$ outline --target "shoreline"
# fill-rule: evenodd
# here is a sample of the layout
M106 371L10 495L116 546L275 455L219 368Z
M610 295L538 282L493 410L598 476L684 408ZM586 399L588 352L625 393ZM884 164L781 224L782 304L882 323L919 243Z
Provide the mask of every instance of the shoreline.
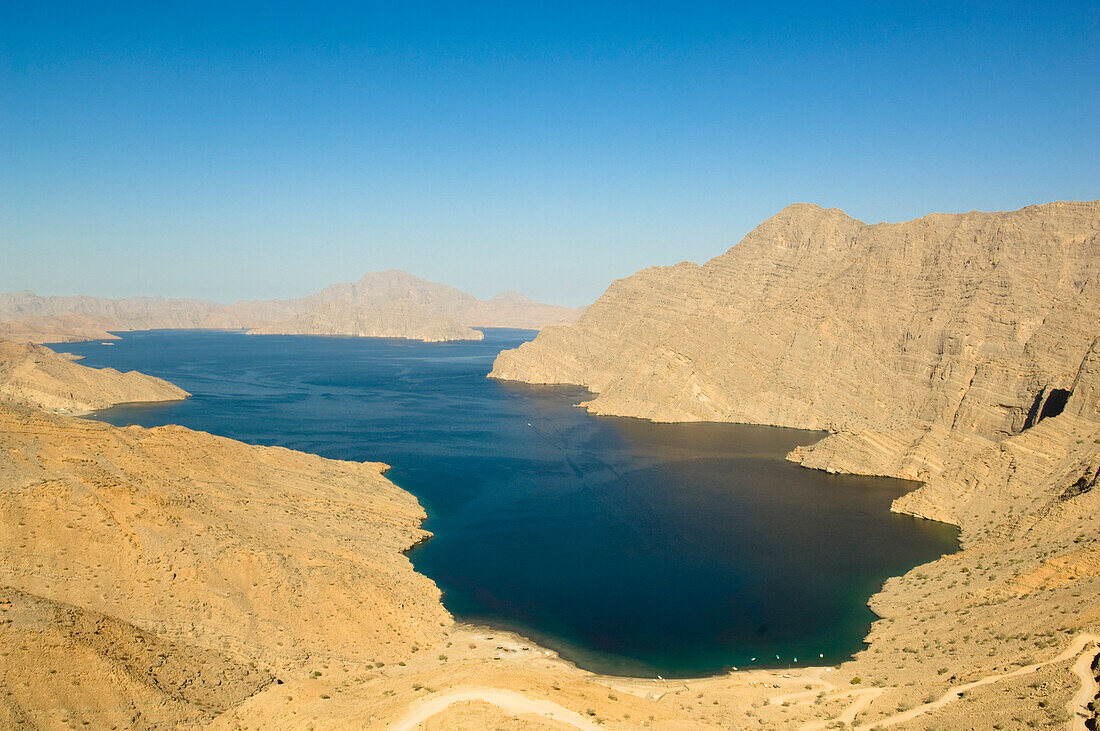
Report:
M537 646L545 652L550 652L564 663L574 667L577 671L590 674L594 677L615 678L644 681L648 676L634 673L616 674L585 668L569 656L583 655L588 652L613 658L613 654L592 650L576 645L579 651L572 654L569 649L555 650L552 645L575 646L566 639L549 635L541 636L538 632L526 628L510 627L506 624L498 625L488 624L473 620L455 618L456 624L463 624L473 628L482 628L486 631L511 634L531 645ZM869 645L868 639L874 623L884 618L873 609L874 598L883 591L887 582L898 577L892 574L884 578L878 583L877 588L862 600L862 605L869 609L872 616L860 636L861 646L852 650L851 654L831 665L814 666L810 665L786 665L786 672L803 671L816 667L839 667L845 663L851 662L861 653L867 650ZM665 676L670 680L701 680L726 677L735 672L772 672L784 670L785 664L781 661L773 665L763 663L741 666L736 666L731 663L720 670L706 672L682 674L675 673ZM799 449L817 444L830 437L834 433L822 430L810 430L784 426L738 422L710 422L699 420L689 423L740 424L746 426L802 432L818 436L817 440L795 448ZM428 543L434 537L433 533L423 528L424 522L430 518L421 504L425 517L420 521L422 535L414 542L401 551L408 560L412 552ZM674 424L678 422L658 422L648 418L595 413L590 410L585 410L595 419L637 419L656 424ZM406 488L393 482L393 484L420 504L419 498ZM187 427L179 427L220 438L231 438ZM955 553L962 550L957 535L954 540ZM419 575L435 584L434 579L417 570ZM223 332L246 334L244 331L219 329ZM384 475L392 469L390 465L384 465L382 469ZM67 414L75 416L86 416L97 412L93 411L82 414ZM874 477L885 477L891 479L898 479L887 475L868 475ZM918 484L902 494L907 494L919 488ZM801 468L814 469L796 462ZM908 570L914 570L925 564L919 564ZM300 453L318 456L310 452L303 451ZM151 404L172 402L146 402ZM942 554L932 562L943 556L953 554ZM444 610L450 613L444 602ZM382 464L368 460L372 464ZM584 404L572 404L576 407ZM924 521L920 516L913 516ZM572 386L577 384L560 384ZM127 403L118 406L131 405ZM509 383L514 382L501 379Z
M385 480L420 512L400 552L416 585L435 592L435 605L441 615L440 640L421 644L414 654L387 653L386 662L366 671L346 652L302 658L290 652L270 653L268 663L278 658L280 684L266 686L218 719L225 728L242 719L261 726L291 715L371 727L400 719L431 697L436 704L455 698L438 712L457 719L480 702L470 687L518 694L527 699L551 699L561 707L624 729L640 718L669 729L690 725L705 728L758 722L776 728L817 728L841 720L859 725L890 724L930 713L941 723L966 712L967 703L956 703L950 689L966 687L967 697L991 704L991 718L1002 712L1050 720L1046 709L999 703L1007 687L1023 698L1037 687L1060 708L1083 691L1067 667L1070 650L1088 651L1087 628L1067 617L1058 631L1035 635L1029 607L1036 606L1040 619L1058 615L1060 607L1077 605L1070 595L1091 584L1060 583L1036 600L1011 598L1022 577L1047 570L1042 558L1033 558L1041 546L1062 561L1059 545L1006 543L993 536L965 545L956 537L959 550L890 577L866 601L875 618L863 636L864 648L837 665L746 668L693 677L659 678L593 673L517 631L455 621L441 602L438 585L413 568L406 552L430 538L423 526L427 514L411 492ZM306 452L251 446L204 432L177 427L143 430L118 429L129 439L144 436L161 442L195 438L220 445L208 457L243 448L294 464L341 464ZM955 633L955 622L960 615L971 615L967 625L976 635L963 646L939 645ZM1096 539L1077 544L1086 559ZM187 638L174 624L169 634L177 641ZM1063 423L1052 419L1037 434ZM928 488L924 481L904 495Z

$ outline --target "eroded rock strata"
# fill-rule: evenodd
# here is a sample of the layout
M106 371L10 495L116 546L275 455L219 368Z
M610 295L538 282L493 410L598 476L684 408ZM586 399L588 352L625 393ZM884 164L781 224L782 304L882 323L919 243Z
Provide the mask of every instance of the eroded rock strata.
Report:
M6 650L0 660L0 718L25 719L32 725L59 725L64 717L145 727L209 720L271 684L281 672L293 677L305 663L394 663L440 641L451 622L431 581L415 573L402 552L427 535L418 527L424 514L415 499L382 477L383 465L339 462L277 448L255 447L179 427L125 429L0 403L0 610L0 646Z
M649 269L614 283L574 326L545 328L534 341L498 356L491 376L537 383L580 383L596 393L585 406L593 412L671 421L718 420L831 430L835 434L788 457L810 468L918 479L923 485L895 502L893 510L958 524L965 550L891 580L870 604L883 619L871 629L869 649L844 668L892 689L877 692L860 718L889 720L894 702L908 708L922 705L921 693L1024 666L1069 637L1100 633L1100 494L1100 202L1042 204L1007 213L937 214L906 223L866 225L837 210L793 205L757 228L732 249L701 266L689 263ZM1023 724L1022 702L1004 702L995 691L974 689L963 704L939 707L907 723L964 727L975 718L996 718L1006 728ZM1031 724L1053 724L1061 710Z

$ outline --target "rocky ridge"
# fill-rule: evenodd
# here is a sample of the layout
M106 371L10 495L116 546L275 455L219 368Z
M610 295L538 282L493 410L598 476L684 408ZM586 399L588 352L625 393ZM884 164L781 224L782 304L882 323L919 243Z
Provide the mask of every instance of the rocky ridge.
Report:
M995 438L1021 431L1037 400L1070 382L1096 334L1100 261L1100 203L1053 203L1008 213L938 214L907 223L866 225L837 210L795 204L758 227L733 248L702 266L688 263L648 269L613 284L574 326L546 328L534 342L499 356L492 377L540 383L573 383L586 386L597 395L587 406L595 412L665 420L722 420L828 430L891 429L920 423Z
M828 430L835 434L790 456L809 467L928 481L930 485L898 503L897 508L958 523L944 495L939 508L917 505L965 462L1062 414L1068 403L1089 403L1080 384L1089 380L1100 331L1100 202L1046 204L1008 213L938 214L902 224L864 225L839 211L801 205L789 207L750 233L741 243L702 266L687 264L646 270L614 284L573 327L547 328L532 342L498 356L491 376L540 383L578 383L597 393L585 406L595 412L665 420L720 420Z
M109 407L120 403L168 401L185 399L189 396L187 392L163 380L136 372L123 373L111 368L89 369L43 346L0 340L0 401L32 406L51 411L86 412Z
M945 508L962 525L966 549L891 579L871 603L881 618L871 629L868 649L836 669L746 670L706 679L604 678L580 671L522 637L454 624L440 605L438 588L413 570L401 551L427 537L417 501L382 477L383 465L341 462L276 448L255 447L178 427L121 429L0 400L0 727L252 728L400 728L432 703L440 708L425 719L424 728L741 728L896 727L900 728L1053 727L1065 724L1082 689L1069 666L1089 667L1098 650L1085 632L1100 626L1100 543L1097 539L1100 359L1092 341L1053 402L1050 391L1017 433L998 439L920 423L893 431L843 431L811 448L822 459L925 465L926 485L908 496L911 513ZM93 381L108 374L56 356ZM0 359L19 360L21 351L0 349Z

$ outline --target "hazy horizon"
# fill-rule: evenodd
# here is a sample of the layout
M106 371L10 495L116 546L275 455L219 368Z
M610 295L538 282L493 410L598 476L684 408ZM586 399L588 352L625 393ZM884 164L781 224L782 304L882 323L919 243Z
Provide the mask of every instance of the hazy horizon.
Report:
M84 296L108 299L145 298L186 299L204 300L224 304L231 304L244 301L297 299L311 295L330 285L356 282L364 276L395 271L404 273L432 283L453 286L448 283L428 279L406 270L391 268L392 269L365 272L358 276L336 282L331 282L312 290L292 293L282 296L258 298L248 298L240 297L217 300L209 298L167 293L142 293L115 295L99 295L86 292L42 292L27 288L3 290L0 295L6 295L29 291L37 297L67 297ZM486 297L474 296L483 301L513 292L526 296L527 294L511 288L499 291ZM472 294L460 288L454 287L466 294ZM590 302L575 306L580 307L588 306ZM543 304L560 304L545 301Z
M194 295L153 292L138 292L126 294L96 294L88 291L50 292L39 291L29 288L21 288L0 290L0 295L28 291L39 297L62 297L85 296L109 299L120 299L150 297L160 297L168 299L194 299L205 300L223 304L231 304L242 301L295 299L308 296L330 285L357 281L365 275L395 271L403 272L423 280L453 287L484 301L511 292L516 292L540 303L570 307L586 307L590 305L603 294L603 290L589 301L573 303L567 303L541 300L513 287L506 287L487 295L476 294L450 282L432 279L399 267L391 267L387 269L365 271L357 276L348 275L345 279L324 283L308 290L288 289L287 293L260 297L231 297L219 299ZM702 263L727 251L728 247L702 260L690 260L696 263ZM931 211L928 213L967 213L972 211ZM904 223L899 221L862 221L866 223ZM689 260L670 261L660 265L670 265ZM1039 201L1031 205L1040 205L1056 201ZM624 277L636 272L628 272ZM613 280L608 280L607 285L611 284ZM641 267L645 268L653 264Z
M485 299L511 289L542 302L575 306L593 302L613 280L649 266L706 260L725 251L763 220L795 201L836 207L865 222L902 221L935 212L1010 210L1039 202L1100 199L1100 74L1100 7L1093 3L924 3L917 7L861 3L763 5L646 3L629 6L412 3L399 5L187 4L94 5L63 3L7 5L0 43L0 291L30 290L42 295L165 296L219 300L292 298L373 271L398 268Z

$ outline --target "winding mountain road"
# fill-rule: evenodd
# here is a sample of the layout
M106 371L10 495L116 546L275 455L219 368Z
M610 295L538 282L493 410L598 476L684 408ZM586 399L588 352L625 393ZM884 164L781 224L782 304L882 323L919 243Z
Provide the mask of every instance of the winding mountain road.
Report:
M600 731L600 727L580 714L550 701L531 699L513 691L490 688L467 688L454 690L426 698L390 726L392 731L413 731L420 723L445 710L453 704L465 701L482 701L496 706L507 712L518 716L532 714L537 715L587 731Z
M1096 647L1088 647L1100 640L1098 636L1085 634L1078 637L1061 653L1052 659L1023 667L1009 673L988 675L978 680L951 688L937 700L856 728L863 729L886 727L909 721L930 711L943 707L960 699L964 693L975 688L1010 678L1028 674L1048 665L1061 663L1077 655L1081 655L1074 667L1074 671L1082 680L1083 689L1075 696L1073 703L1077 703L1079 699L1095 689L1095 682L1090 672L1081 673L1077 668L1084 662L1087 670L1091 667L1092 660L1096 655ZM1077 727L1076 717L1069 722L1072 729L1085 729L1083 717Z

